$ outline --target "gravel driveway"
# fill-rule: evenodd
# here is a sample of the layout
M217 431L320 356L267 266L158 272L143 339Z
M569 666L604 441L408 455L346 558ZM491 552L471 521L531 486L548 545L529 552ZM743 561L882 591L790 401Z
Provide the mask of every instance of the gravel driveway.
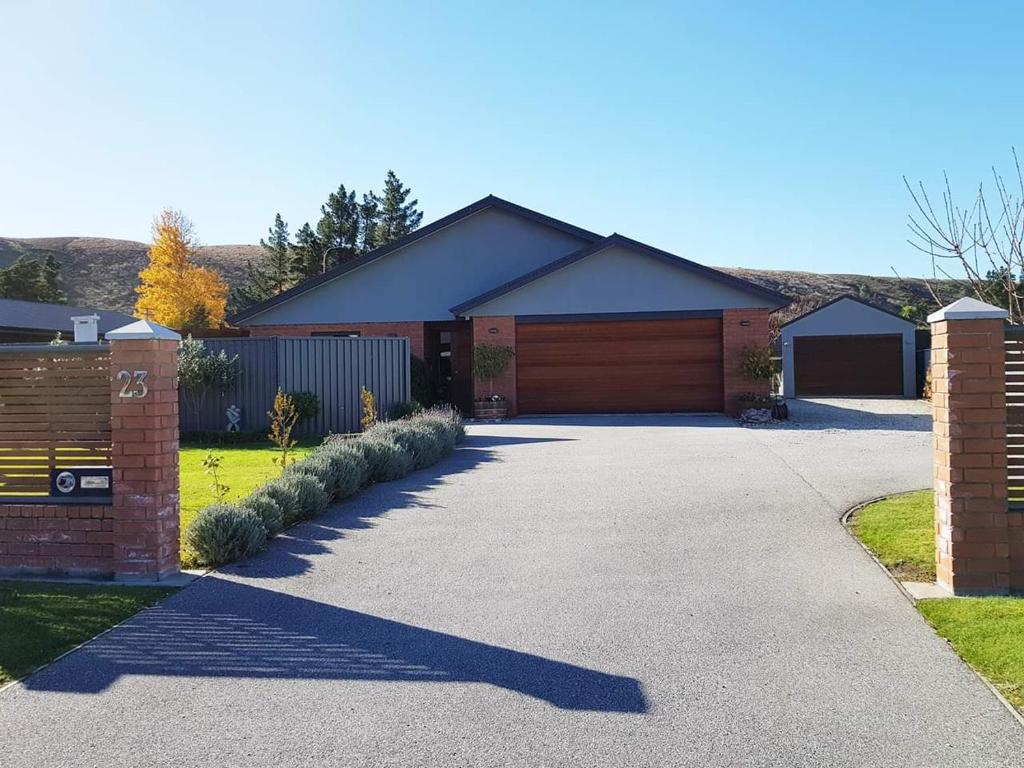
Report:
M472 427L469 443L440 467L371 489L319 521L296 529L248 564L206 578L0 696L0 763L6 766L755 766L1020 766L1024 736L1017 722L929 628L837 521L842 511L862 499L930 484L929 433L919 419L885 420L883 430L814 428L803 414L790 428L745 429L722 417L608 417L541 419Z

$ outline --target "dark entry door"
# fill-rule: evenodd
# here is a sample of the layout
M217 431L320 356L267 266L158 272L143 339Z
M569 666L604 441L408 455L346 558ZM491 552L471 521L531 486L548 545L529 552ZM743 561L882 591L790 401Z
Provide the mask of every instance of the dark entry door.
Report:
M450 404L465 415L471 415L473 398L472 375L472 347L471 326L469 321L444 321L425 323L425 362L436 402Z
M903 394L903 350L902 335L883 335L806 336L794 338L794 360L795 391L798 396L878 396Z

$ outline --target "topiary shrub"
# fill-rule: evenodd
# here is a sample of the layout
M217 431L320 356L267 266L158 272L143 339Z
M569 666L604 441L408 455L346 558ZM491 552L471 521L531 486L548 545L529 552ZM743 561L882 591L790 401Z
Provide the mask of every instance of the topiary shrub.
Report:
M446 431L453 445L460 443L464 440L466 433L460 414L451 407L439 406L424 411L414 418L418 421Z
M338 479L334 466L324 455L314 453L289 467L285 474L300 474L312 477L319 482L324 491L330 499L335 495Z
M266 545L267 531L258 515L254 511L235 504L217 503L202 509L185 531L185 542L199 564L213 566L232 562L259 552Z
M412 456L413 467L419 469L436 463L441 457L444 450L442 441L434 431L417 420L412 419L404 421L384 423L377 425L369 430L369 436L390 439L406 450Z
M294 521L313 518L323 513L329 504L330 499L321 482L313 476L297 473L290 473L277 479L273 483L292 490L295 494L297 506L294 512Z
M279 503L271 496L260 489L240 502L240 506L250 510L257 514L261 520L269 536L275 536L283 530L285 525L283 512Z
M332 464L335 475L334 499L342 499L351 496L369 481L369 468L362 452L353 446L339 443L323 445L316 453Z
M358 439L351 441L354 448L361 453L367 465L369 481L378 482L384 482L401 478L408 474L414 466L414 458L412 454L389 437L381 435L364 435Z

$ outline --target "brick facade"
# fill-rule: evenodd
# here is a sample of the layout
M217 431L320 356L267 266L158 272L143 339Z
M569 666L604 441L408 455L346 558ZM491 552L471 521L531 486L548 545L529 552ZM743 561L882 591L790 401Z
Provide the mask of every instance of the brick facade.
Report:
M516 348L516 322L513 316L497 316L493 317L472 317L473 346L488 344ZM517 383L516 360L514 356L505 371L493 381L494 393L506 396L508 403L508 416L517 415ZM474 376L474 398L488 397L491 393L490 382L476 380Z
M295 324L273 325L252 325L247 327L252 337L280 336L285 337L302 337L311 336L315 333L333 333L347 331L358 332L361 336L372 337L408 337L410 341L410 351L413 356L424 360L425 338L425 323L421 321L403 321L399 322L362 322L331 324Z
M1011 589L1011 537L1020 551L1020 517L1008 513L1007 486L1004 321L1000 319L951 319L932 322L932 396L934 451L935 527L937 583L955 594L1004 594ZM1015 534L1010 535L1011 518L1014 522Z
M0 573L11 575L52 575L156 579L179 572L177 341L170 339L133 339L111 341L111 428L112 504L0 504ZM122 383L116 374L120 371L145 371L145 397L121 398Z
M740 395L750 393L765 395L769 394L770 386L769 382L753 382L744 376L741 365L741 356L744 349L755 347L765 347L769 341L768 309L725 309L722 318L724 408L726 413L734 416L737 411L737 399Z

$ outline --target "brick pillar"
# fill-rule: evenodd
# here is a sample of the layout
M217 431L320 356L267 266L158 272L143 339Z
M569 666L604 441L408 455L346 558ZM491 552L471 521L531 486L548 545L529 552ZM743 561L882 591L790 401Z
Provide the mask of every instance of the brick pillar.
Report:
M111 346L112 402L113 561L115 577L127 579L161 579L179 572L179 514L177 354L180 338L176 333L144 320L107 333Z
M511 316L496 316L492 317L472 317L473 346L488 344L499 346L509 346L516 350L516 329L515 318ZM516 360L514 356L505 371L493 381L494 393L504 395L508 402L508 416L517 415L517 385ZM486 381L479 381L474 378L474 399L491 395L490 384Z
M1006 594L1010 587L1010 566L1008 530L1004 324L1007 312L973 299L963 298L928 317L932 332L931 352L937 583L954 594Z
M766 347L769 341L768 309L728 309L723 311L722 328L723 356L723 383L724 409L727 414L735 415L737 411L737 398L743 394L750 393L768 395L770 387L769 382L753 382L745 377L741 368L741 356L744 349L752 347Z

